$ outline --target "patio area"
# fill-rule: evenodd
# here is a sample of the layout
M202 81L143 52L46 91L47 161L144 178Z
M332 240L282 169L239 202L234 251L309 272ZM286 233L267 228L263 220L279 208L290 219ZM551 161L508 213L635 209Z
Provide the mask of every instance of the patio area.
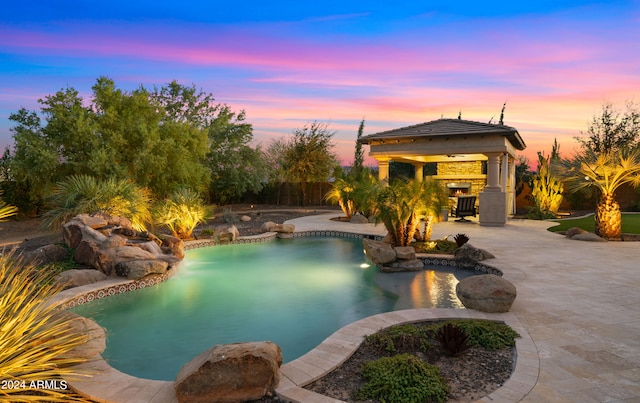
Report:
M294 400L306 402L336 402L296 387L305 376L313 375L329 364L325 358L331 357L336 360L349 353L344 340L359 340L357 334L388 326L393 322L465 315L505 320L524 336L518 343L518 356L515 373L505 385L482 401L489 402L640 402L640 272L637 268L638 244L633 242L588 242L574 241L545 230L552 222L510 219L503 227L481 227L473 216L468 224L451 221L438 223L434 227L433 239L460 233L468 234L472 245L486 249L497 257L485 262L502 270L505 278L517 286L518 295L510 312L506 314L486 314L471 310L414 310L388 313L365 319L336 332L334 347L320 348L302 357L310 359L303 362L294 361L283 366L279 391ZM90 380L73 384L99 401L158 402L176 401L171 382L147 381L120 373L102 363L95 363L102 373ZM379 235L385 232L383 225L355 224L332 221L328 218L341 214L323 214L290 220L296 227L296 232L311 231L344 231Z

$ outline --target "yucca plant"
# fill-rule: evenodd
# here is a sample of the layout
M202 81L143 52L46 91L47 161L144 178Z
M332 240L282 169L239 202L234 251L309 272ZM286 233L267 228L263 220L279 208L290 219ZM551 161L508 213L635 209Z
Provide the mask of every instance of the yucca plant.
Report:
M45 224L52 229L60 228L65 222L79 214L90 214L98 212L102 212L112 216L123 216L130 220L135 229L141 231L146 229L146 224L151 222L150 202L151 198L149 190L139 187L129 180L118 180L113 178L102 181L87 175L72 175L57 184L49 200L50 209L45 215Z
M85 400L63 391L50 388L37 388L37 381L70 379L82 375L74 366L87 360L74 354L74 349L87 342L89 336L73 331L73 320L64 315L56 315L57 309L48 303L52 295L61 289L51 281L51 273L45 270L38 270L28 266L24 267L11 253L0 257L0 379L7 382L8 388L0 388L0 401L21 402L64 402Z
M538 173L533 177L531 194L535 206L533 210L538 213L532 213L531 218L537 218L536 215L542 218L555 218L563 198L563 185L560 177L555 174L552 164L554 160L545 156L539 152L538 155L539 160L538 165Z
M0 198L0 222L6 220L7 218L16 214L18 210L18 208L14 206L10 205L8 205L5 201ZM0 191L0 196L2 193L2 191Z
M181 189L172 193L169 197L158 204L154 211L154 223L165 226L171 231L173 235L182 239L189 239L193 231L199 223L204 222L209 217L208 210L197 193L189 189Z
M613 152L597 154L593 152L589 152L576 156L574 160L566 162L569 168L568 172L570 176L568 182L571 190L578 191L589 189L596 189L600 195L595 214L595 233L603 238L612 239L618 239L621 235L621 213L619 204L615 199L615 191L624 184L630 184L636 187L640 185L640 149L630 150L626 148Z

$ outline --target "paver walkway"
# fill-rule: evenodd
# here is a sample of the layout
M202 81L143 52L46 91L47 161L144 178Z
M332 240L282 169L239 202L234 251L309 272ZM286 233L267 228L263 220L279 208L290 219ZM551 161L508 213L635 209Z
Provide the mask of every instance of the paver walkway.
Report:
M640 242L592 242L574 241L545 230L553 223L527 220L510 220L505 227L483 227L476 222L460 223L452 221L437 223L434 227L433 239L465 232L470 238L470 244L491 251L497 258L485 262L502 270L505 278L516 285L518 294L511 311L527 330L535 345L540 361L540 369L535 386L522 401L527 402L640 402ZM296 225L296 230L317 229L349 230L357 224L332 222L321 216L310 216L289 221ZM379 226L368 231L385 231Z

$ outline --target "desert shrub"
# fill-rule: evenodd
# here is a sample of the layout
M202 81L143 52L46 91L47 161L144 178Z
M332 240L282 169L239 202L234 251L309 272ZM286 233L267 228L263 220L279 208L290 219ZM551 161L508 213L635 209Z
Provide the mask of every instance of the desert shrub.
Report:
M445 254L453 254L458 247L457 243L446 239L437 239L439 240L422 242L419 241L412 244L416 250L416 252L422 253Z
M375 399L385 402L403 403L430 402L434 401L443 402L447 400L448 392L448 385L439 373L438 368L425 362L410 354L403 354L390 357L386 357L363 364L361 371L366 380L365 385L356 392L356 397L363 400L370 399Z
M239 221L237 215L232 212L231 208L228 208L228 207L223 209L222 218L223 222L231 224L235 224Z
M489 350L497 350L506 347L511 347L515 346L515 339L521 336L510 327L504 323L487 320L475 320L461 320L449 321L444 324L450 323L464 330L469 336L470 342Z
M37 389L37 396L30 385L32 381L61 379L81 375L74 366L86 360L74 354L74 349L87 342L88 336L74 331L72 320L64 315L57 315L58 310L47 302L61 287L52 284L50 272L23 265L10 254L0 257L0 379L10 383L11 388L0 388L0 401L23 402L55 402L86 401L63 391L52 389Z
M372 335L366 336L365 342L383 351L396 353L397 352L405 352L424 351L429 348L426 330L424 327L418 326L411 324L390 327Z
M172 193L169 197L158 204L154 210L154 222L167 227L171 231L173 235L182 239L189 239L193 231L198 224L205 221L209 215L208 210L197 193L188 189L181 189Z

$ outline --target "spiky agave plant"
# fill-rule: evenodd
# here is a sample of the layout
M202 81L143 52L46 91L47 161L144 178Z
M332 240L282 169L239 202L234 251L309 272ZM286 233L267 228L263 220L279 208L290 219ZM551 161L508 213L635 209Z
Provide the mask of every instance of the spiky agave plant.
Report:
M16 207L11 205L7 205L1 198L0 201L0 222L4 221L9 217L14 215L18 212L18 208Z
M35 269L24 265L10 253L0 256L0 380L6 383L6 387L0 388L0 401L23 402L53 402L86 401L82 398L65 392L63 388L37 388L38 382L68 379L82 375L74 366L87 360L74 354L74 349L87 342L89 336L73 331L73 320L64 315L56 315L57 309L49 303L50 299L60 288L51 282L51 275L49 271Z

